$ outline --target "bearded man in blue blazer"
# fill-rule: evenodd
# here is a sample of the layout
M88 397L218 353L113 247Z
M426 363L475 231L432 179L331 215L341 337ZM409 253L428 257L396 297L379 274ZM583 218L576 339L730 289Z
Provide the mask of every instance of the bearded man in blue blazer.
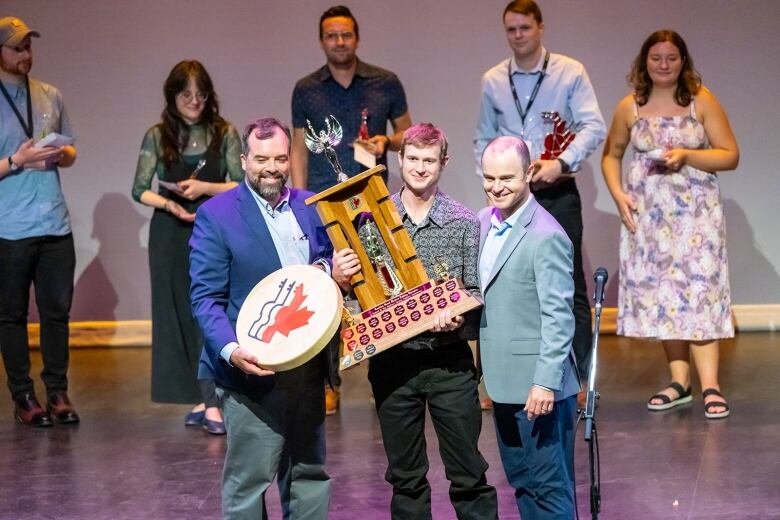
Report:
M225 519L248 519L267 518L264 495L276 476L285 519L326 519L330 494L330 481L325 469L324 397L323 381L329 357L324 352L298 368L276 374L260 365L255 357L237 344L236 323L239 310L252 288L266 276L287 265L312 264L330 273L332 246L313 207L306 206L304 201L312 193L284 187L289 175L290 131L285 125L271 117L250 124L244 132L241 160L247 177L239 186L207 201L198 210L190 245L191 294L193 309L203 333L205 343L201 361L201 377L214 377L222 401L227 435L227 446L222 485L222 510Z
M533 172L526 143L515 137L502 135L488 145L482 156L483 186L492 206L480 211L481 238L479 267L484 306L480 331L480 354L487 392L494 402L494 417L500 454L508 481L514 488L518 508L524 520L549 519L572 520L574 513L573 450L577 392L580 388L572 346L574 332L572 244L559 224L534 198L528 189Z

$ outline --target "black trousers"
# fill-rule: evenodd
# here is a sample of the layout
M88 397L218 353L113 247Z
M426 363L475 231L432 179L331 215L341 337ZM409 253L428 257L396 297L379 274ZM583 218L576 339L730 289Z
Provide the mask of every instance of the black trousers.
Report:
M583 228L581 199L574 181L572 179L552 188L534 192L535 197L541 206L545 208L559 223L567 234L573 245L573 268L574 290L573 309L575 321L575 331L573 341L573 348L580 376L583 381L587 378L591 359L592 339L592 323L590 301L588 296L583 267L582 252L582 244Z
M439 442L440 455L445 468L445 474L450 483L449 496L459 519L491 520L497 518L497 501L495 488L487 484L485 473L488 467L477 446L482 420L478 396L476 374L471 352L465 341L429 350L410 350L399 346L370 359L369 378L372 385L388 464L385 478L393 487L391 506L391 518L400 520L431 519L431 489L426 477L429 466L426 452L425 427L426 404Z
M67 389L67 374L69 358L68 343L68 324L74 284L75 256L73 237L69 234L64 236L46 236L15 240L0 239L0 347L8 379L8 386L14 400L35 389L30 374L30 363L27 319L30 285L34 285L36 301L40 319L40 340L43 365L41 377L48 393Z

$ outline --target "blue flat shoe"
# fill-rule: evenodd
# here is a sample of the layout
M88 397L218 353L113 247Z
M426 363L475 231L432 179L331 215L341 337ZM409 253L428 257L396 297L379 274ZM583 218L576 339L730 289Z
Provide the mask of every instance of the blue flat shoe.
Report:
M205 410L197 412L189 412L185 417L185 426L195 426L202 425L205 419Z
M204 418L203 427L209 434L216 435L226 435L226 430L223 421L216 421Z

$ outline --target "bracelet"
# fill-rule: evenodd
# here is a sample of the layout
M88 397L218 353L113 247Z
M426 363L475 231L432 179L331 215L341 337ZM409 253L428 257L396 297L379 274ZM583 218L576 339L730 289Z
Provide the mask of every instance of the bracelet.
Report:
M164 204L162 210L163 208L166 212L170 213L169 200L166 200Z

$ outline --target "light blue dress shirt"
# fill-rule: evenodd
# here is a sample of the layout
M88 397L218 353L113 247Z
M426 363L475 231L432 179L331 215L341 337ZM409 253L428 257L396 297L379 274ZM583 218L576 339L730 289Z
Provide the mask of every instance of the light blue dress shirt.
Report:
M309 263L309 237L303 233L297 220L289 205L289 191L286 187L275 208L250 187L250 191L258 206L270 233L282 266L295 265L305 265Z
M533 197L530 193L529 196L523 204L505 220L502 219L500 211L496 208L493 208L491 218L491 226L486 236L479 259L479 265L480 285L483 295L494 268L495 262L501 250L517 221L521 213Z
M0 239L15 240L43 236L64 236L71 232L69 215L60 183L59 171L56 166L43 170L33 170L26 168L8 175L0 179ZM33 138L37 141L49 133L56 132L74 138L74 132L67 115L60 92L51 85L29 78L33 120ZM4 96L0 95L0 158L5 159L16 152L20 145L29 139ZM27 113L26 88L4 81L4 85L17 108L26 120Z
M576 130L576 137L559 157L569 165L571 171L578 171L580 164L605 140L606 128L591 82L583 65L567 56L551 53L547 69L535 100L523 124L514 101L509 83L510 69L521 106L526 109L542 68L546 50L542 49L540 61L529 71L524 71L518 67L514 57L506 59L487 71L482 78L481 100L479 116L474 139L474 150L478 174L481 175L481 156L484 149L491 140L502 135L513 135L521 138L528 144L532 159L538 159L544 149L544 137L553 129L541 116L542 112L555 111Z

